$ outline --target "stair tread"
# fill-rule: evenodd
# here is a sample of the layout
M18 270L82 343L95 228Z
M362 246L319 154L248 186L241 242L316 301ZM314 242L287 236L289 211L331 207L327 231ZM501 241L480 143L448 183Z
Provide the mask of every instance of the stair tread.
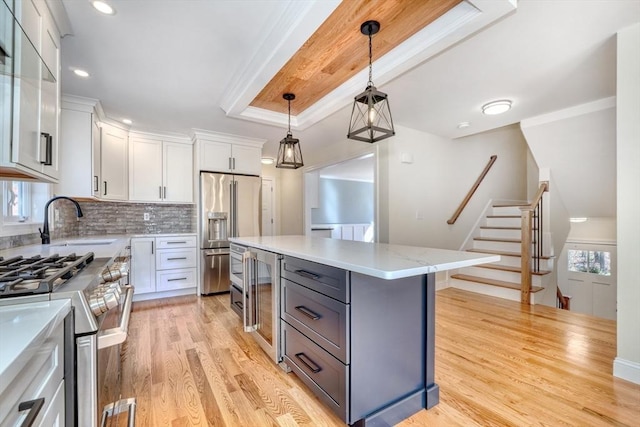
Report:
M498 264L482 264L475 267L484 268L512 272L521 273L521 268L519 267L502 265ZM542 276L550 273L550 271L545 270L541 270L536 272L534 271L531 272L532 274Z
M528 202L514 202L510 203L497 203L492 205L492 207L517 207L528 206L531 204Z
M467 249L468 252L484 253L489 254L517 257L521 257L521 253L517 252L502 251L498 250L480 249Z
M482 249L467 249L468 252L481 253L491 254L504 256L521 257L521 253L517 252L503 251L498 250ZM546 256L542 256L541 259L549 259L552 257Z
M480 226L480 229L488 229L507 230L521 230L521 227L517 227L499 226Z
M521 243L521 239L504 238L484 237L474 237L474 239L472 240L489 241L503 242L510 243Z
M519 291L521 288L521 284L509 282L498 280L485 278L471 275L463 274L455 274L450 277L453 278L468 281L480 283L506 288L517 290ZM531 292L534 293L541 291L543 288L539 286L531 286Z

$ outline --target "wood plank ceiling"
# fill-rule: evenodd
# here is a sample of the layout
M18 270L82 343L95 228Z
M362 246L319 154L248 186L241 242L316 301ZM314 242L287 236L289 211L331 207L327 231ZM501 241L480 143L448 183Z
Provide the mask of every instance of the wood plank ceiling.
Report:
M302 112L343 83L368 66L368 37L360 33L360 25L367 20L380 21L381 29L372 39L374 61L384 55L420 30L434 21L458 4L462 0L344 0L329 17L251 102L251 106L278 112L287 113L287 103L282 97L283 93L289 92L295 94L296 98L291 104L292 116ZM373 81L375 85L376 69L373 65ZM367 82L363 79L362 87L364 91Z

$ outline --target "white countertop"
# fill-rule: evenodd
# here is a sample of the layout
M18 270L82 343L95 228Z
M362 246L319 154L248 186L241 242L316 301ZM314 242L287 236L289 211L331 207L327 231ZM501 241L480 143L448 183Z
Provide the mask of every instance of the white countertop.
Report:
M2 393L42 344L50 335L54 327L59 324L70 311L71 305L70 299L18 304L9 306L0 306L0 394Z
M281 254L295 257L352 271L375 277L389 280L460 268L479 264L495 262L500 260L500 255L495 255L439 249L377 243L369 243L316 237L300 236L264 236L260 237L242 237L229 239L236 243Z

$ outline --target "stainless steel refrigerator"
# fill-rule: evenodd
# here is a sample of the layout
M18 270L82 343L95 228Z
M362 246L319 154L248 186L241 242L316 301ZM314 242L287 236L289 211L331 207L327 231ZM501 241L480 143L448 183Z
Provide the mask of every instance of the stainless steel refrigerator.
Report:
M201 274L201 294L206 295L230 291L229 264L229 237L256 236L261 235L261 177L205 172L200 173L200 224Z

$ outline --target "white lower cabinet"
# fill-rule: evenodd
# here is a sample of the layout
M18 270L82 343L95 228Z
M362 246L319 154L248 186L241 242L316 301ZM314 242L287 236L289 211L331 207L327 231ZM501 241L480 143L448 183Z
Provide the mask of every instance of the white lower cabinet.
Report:
M135 237L131 239L131 273L132 283L135 288L135 300L142 300L195 293L197 285L196 279L197 257L197 240L195 234L184 234L179 235L165 235L153 237Z

